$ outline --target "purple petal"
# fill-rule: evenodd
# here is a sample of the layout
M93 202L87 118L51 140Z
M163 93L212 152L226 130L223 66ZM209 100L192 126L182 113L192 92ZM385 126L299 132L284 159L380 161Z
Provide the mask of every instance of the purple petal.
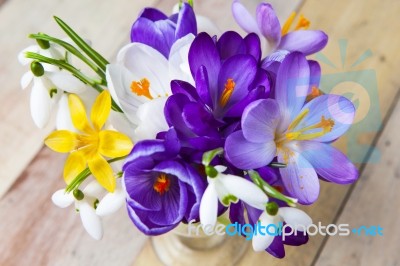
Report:
M257 88L252 90L240 101L232 106L225 115L225 117L241 117L244 110L249 104L259 99L265 99L267 98L269 94L269 90L266 90L264 86L260 86Z
M226 105L222 107L218 102L219 110L225 110L229 109L232 105L238 102L244 98L248 94L249 88L251 83L255 77L257 70L257 62L252 56L248 55L237 55L231 57L223 63L218 79L218 99L220 99L228 79L232 79L235 83L234 87L233 92ZM214 111L216 108L214 106Z
M168 19L168 17L163 13L159 10L154 8L144 8L142 12L139 15L139 17L146 18L152 21L155 21Z
M181 93L185 95L189 98L190 101L199 101L200 99L195 87L189 83L184 81L178 80L172 80L170 85L172 93L175 94Z
M298 199L299 203L307 205L311 204L317 200L319 193L319 181L316 173L312 166L303 156L298 153L294 151L287 151L287 153L282 152L278 154L278 161L282 163L286 163L288 165L284 168L279 169L285 187L291 196Z
M318 175L322 177L326 180L339 184L348 184L352 183L357 180L358 176L358 170L350 160L340 151L328 144L316 142L317 141L299 141L297 146L300 152L304 157L315 169Z
M248 10L238 1L240 0L234 0L232 4L232 13L237 23L242 29L248 33L249 33L253 32L258 34L259 32L258 26L256 21L252 14L250 14Z
M240 224L244 224L246 223L244 215L244 207L243 203L239 201L240 202L236 203L230 204L229 209L229 218L231 223L235 223L236 222Z
M142 43L150 46L157 50L167 58L168 58L169 52L174 40L174 35L175 29L171 22L167 20L159 20L154 22L146 18L138 18L132 27L131 32L131 42L137 42Z
M308 60L310 68L310 89L314 86L318 88L320 83L321 73L321 68L318 62L313 60Z
M218 75L220 68L220 57L217 49L213 39L206 33L199 33L191 45L189 52L189 63L191 71L193 77L195 77L201 65L206 68L208 75L209 84L210 88L215 90L217 85ZM214 94L212 91L211 98L215 101L217 99L213 98Z
M280 132L286 130L291 120L292 120L296 117L303 106L309 89L309 78L310 72L309 65L304 55L297 52L293 52L286 56L281 64L277 74L275 97L280 106L282 118L279 128Z
M257 62L259 62L261 58L261 44L260 39L257 34L253 33L249 33L244 39L244 40L246 47L246 53L251 55L255 58Z
M200 136L218 137L219 135L218 127L221 126L221 123L215 120L213 114L202 105L198 103L192 102L193 103L186 104L183 110L183 114L182 115L184 120L189 128L196 134Z
M213 100L217 98L217 88L215 87L210 88L209 78L207 69L203 66L200 66L196 74L195 79L197 93L204 104L209 106L209 107L213 108L214 104Z
M275 144L273 140L265 143L255 143L247 141L244 137L242 131L238 131L233 133L226 139L225 146L225 156L228 161L232 163L235 167L246 170L259 168L265 166L270 163L275 156L276 152L276 148Z
M176 94L171 96L170 96L166 102L164 110L164 114L167 122L169 126L173 126L177 132L180 137L184 136L185 137L189 137L194 136L193 132L188 128L182 116L183 109L186 103L191 103L189 99L186 95L182 94Z
M166 226L163 226L157 225L148 220L147 216L148 212L139 210L131 206L129 200L127 202L127 209L129 217L140 231L147 235L160 235L165 233L171 230L176 227L179 223L174 224Z
M276 47L279 43L281 38L281 27L278 19L274 10L270 4L266 3L262 3L258 5L256 13L257 15L257 23L262 35L266 38L272 47Z
M299 246L307 243L309 238L308 235L304 235L304 233L300 231L297 232L297 234L288 234L290 229L287 227L285 227L285 230L289 230L288 231L283 242L286 245L295 246Z
M269 142L274 140L275 136L275 132L280 116L279 105L275 100L271 99L267 99L263 100L258 100L250 104L244 111L242 118L242 128L243 136L249 141L256 143L264 143Z
M282 49L290 51L296 51L301 52L307 55L313 54L323 49L326 45L328 41L328 37L323 31L313 30L296 30L298 31L293 31L283 36L279 45L279 49Z
M277 236L266 250L266 251L272 255L277 258L284 258L285 256L285 251L283 242L281 236Z
M233 31L229 31L222 34L217 43L217 47L219 51L222 60L225 60L232 56L240 54L245 54L247 48L245 43L242 37L237 33Z
M344 134L349 128L352 124L355 114L355 109L354 105L351 101L344 97L339 95L327 94L315 98L306 104L300 112L307 109L309 110L309 113L298 126L293 129L294 131L303 128L319 123L323 117L325 119L332 119L334 123L332 130L321 137L312 140L323 142L329 142L335 140Z
M175 36L176 40L181 38L191 33L192 34L197 35L197 29L196 18L192 8L188 3L184 3L180 11L179 12L176 29Z

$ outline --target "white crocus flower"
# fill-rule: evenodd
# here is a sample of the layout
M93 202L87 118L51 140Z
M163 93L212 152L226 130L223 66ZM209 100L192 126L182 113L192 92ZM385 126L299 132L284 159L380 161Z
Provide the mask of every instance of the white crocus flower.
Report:
M301 232L310 225L312 224L312 219L303 211L296 208L290 207L280 207L275 215L269 215L266 210L261 214L259 218L259 222L264 228L271 224L275 224L276 225L280 222L284 222L289 225L294 229L296 229ZM255 234L252 240L252 244L254 251L263 251L270 246L275 236L265 233L265 235L259 234Z
M188 60L188 54L189 48L194 39L194 35L189 34L174 43L168 59L152 47L141 43L131 43L122 48L118 54L116 63L108 65L106 75L109 88L111 94L116 103L120 106L130 124L130 128L135 128L132 133L123 131L126 126L119 126L118 123L122 122L126 124L124 120L117 116L111 116L113 126L127 135L132 136L134 141L138 141L144 139L155 138L157 133L169 129L163 113L166 100L171 94L170 82L174 79L179 79L194 84L190 71Z
M203 227L210 225L214 227L217 221L218 209L218 200L225 206L229 206L230 202L240 200L253 207L264 211L268 198L262 190L250 181L238 176L221 173L226 170L226 167L220 166L216 166L215 168L219 173L214 177L208 177L208 185L201 200L200 207L200 221Z

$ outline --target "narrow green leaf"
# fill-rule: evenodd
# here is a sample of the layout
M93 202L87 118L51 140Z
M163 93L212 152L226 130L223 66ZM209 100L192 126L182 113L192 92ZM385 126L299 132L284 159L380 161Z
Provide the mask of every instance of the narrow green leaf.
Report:
M208 166L213 159L217 156L223 153L223 148L218 148L204 153L202 159L202 163L204 166Z

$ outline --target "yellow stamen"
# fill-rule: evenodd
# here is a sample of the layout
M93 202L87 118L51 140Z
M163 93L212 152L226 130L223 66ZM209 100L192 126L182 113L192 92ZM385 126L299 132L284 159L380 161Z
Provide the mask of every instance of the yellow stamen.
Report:
M229 78L231 79L227 79L224 89L221 96L220 101L219 103L221 107L225 107L230 98L231 97L236 84L235 83L233 80L234 79Z
M154 183L153 188L153 189L161 195L162 195L167 191L169 190L170 185L170 181L166 174L163 173L159 175Z
M310 25L310 21L302 15L300 15L299 20L295 28L295 30L306 29L308 29Z
M289 30L296 16L296 12L292 12L291 14L284 24L281 31L282 36L288 33Z
M317 138L322 136L332 131L332 129L335 123L332 119L326 119L323 115L320 122L315 124L308 127L306 127L294 132L290 132L286 133L286 139L291 140L309 140ZM322 130L317 132L311 133L304 133L305 132L313 129L320 129Z
M131 91L139 96L144 96L151 100L153 98L150 93L149 89L150 85L150 82L145 78L144 78L139 81L133 81L131 84Z
M308 115L309 111L309 109L306 109L302 111L291 123L288 128L288 130L291 130L295 128L304 118L305 117Z
M315 86L313 86L312 89L311 93L306 97L306 102L308 102L315 98L320 96L324 93Z

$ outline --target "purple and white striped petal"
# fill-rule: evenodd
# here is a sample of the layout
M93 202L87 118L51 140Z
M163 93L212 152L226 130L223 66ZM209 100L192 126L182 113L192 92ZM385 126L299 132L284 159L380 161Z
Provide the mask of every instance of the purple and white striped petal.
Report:
M291 51L296 51L301 52L307 55L313 54L323 49L326 45L328 41L328 37L323 31L315 30L299 30L290 32L281 38L281 40L278 49L281 49Z

